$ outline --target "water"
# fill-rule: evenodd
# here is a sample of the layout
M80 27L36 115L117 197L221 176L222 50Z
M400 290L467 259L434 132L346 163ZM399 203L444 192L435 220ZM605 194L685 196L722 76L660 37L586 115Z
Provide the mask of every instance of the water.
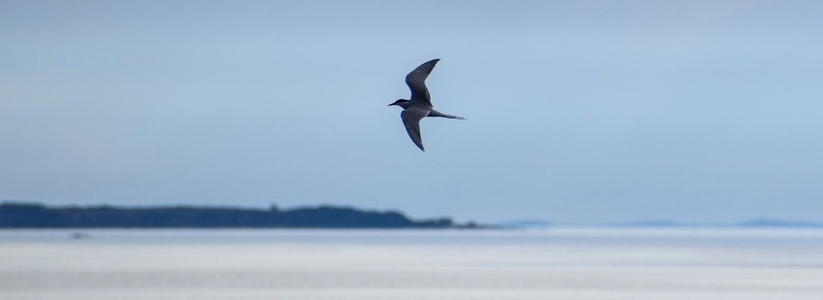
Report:
M0 299L312 299L725 299L823 299L823 231L807 230L611 229L548 229L544 230L411 231L389 230L84 230L78 239L71 236L78 231L55 230L0 230Z

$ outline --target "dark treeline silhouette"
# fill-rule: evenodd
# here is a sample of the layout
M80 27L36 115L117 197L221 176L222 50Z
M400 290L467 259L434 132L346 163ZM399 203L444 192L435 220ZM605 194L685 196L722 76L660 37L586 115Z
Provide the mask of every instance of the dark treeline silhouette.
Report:
M411 220L399 212L390 211L384 212L359 210L353 208L328 206L310 207L282 210L273 205L270 210L221 207L201 207L185 206L151 207L75 206L51 207L35 203L7 203L0 204L0 228L441 228L468 227L456 225L448 218L443 218L417 221Z

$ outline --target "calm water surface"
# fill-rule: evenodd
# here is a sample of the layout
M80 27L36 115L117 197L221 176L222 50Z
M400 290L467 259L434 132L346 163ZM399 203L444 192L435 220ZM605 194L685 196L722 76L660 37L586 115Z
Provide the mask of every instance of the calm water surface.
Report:
M823 230L650 229L570 229L554 228L537 230L417 231L389 230L69 230L0 230L0 299L362 299L785 299L823 299ZM74 232L83 232L86 238L72 239Z

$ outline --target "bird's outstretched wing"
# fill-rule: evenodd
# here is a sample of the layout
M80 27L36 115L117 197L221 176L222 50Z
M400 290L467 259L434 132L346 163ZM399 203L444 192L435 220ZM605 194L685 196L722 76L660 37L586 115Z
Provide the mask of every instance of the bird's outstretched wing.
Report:
M426 79L440 59L433 59L422 64L408 74L405 80L411 91L411 95L410 100L418 102L427 106L432 107L429 93L425 83Z
M421 150L425 152L425 150L422 141L419 124L420 120L427 116L430 110L422 107L413 106L401 112L401 118L409 136L412 140Z

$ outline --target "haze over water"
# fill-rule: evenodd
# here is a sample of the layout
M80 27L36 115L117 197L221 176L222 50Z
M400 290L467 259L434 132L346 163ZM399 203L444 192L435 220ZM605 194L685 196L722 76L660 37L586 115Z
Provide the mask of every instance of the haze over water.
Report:
M591 229L554 228L537 230L418 231L368 230L105 230L83 231L87 238L72 239L73 230L20 230L0 231L0 299L441 299L818 299L823 293L823 230Z
M823 127L821 121L823 85L823 1L374 1L182 0L100 1L4 0L0 10L0 199L59 205L287 207L326 204L401 211L413 218L448 216L459 222L549 221L558 224L617 224L647 220L666 220L686 224L734 224L748 220L823 222ZM73 230L0 230L0 300L105 299L410 299L746 299L823 299L823 230L570 229L554 228L547 230L450 231L198 230L93 230L73 238ZM425 120L421 126L427 152L423 154L410 142L396 110L385 105L410 93L403 79L412 68L432 58L442 58L427 82L436 109L466 117L468 121Z

